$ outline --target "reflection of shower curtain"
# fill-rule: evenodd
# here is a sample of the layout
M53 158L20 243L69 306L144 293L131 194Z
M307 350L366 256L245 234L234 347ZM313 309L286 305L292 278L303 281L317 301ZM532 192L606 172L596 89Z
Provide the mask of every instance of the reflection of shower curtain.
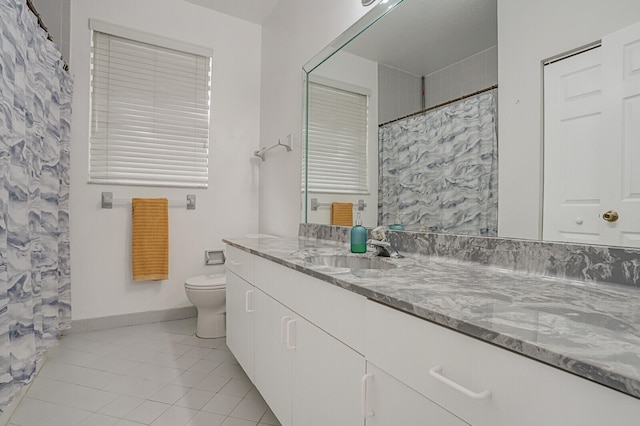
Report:
M379 223L387 225L395 223L397 217L406 229L472 235L497 236L497 151L495 89L431 111L387 124L379 129L380 164L379 183Z
M68 210L68 178L72 82L54 45L50 42L23 0L4 0L0 8L0 174L0 410L4 410L20 387L32 379L38 360L47 348L55 345L59 330L70 327L70 288Z

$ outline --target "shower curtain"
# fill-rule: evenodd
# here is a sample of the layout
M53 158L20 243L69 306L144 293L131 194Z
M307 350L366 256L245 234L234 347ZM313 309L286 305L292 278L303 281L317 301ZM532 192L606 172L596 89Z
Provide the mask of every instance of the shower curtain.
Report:
M408 230L472 235L497 236L497 149L495 89L421 114L383 125L379 130L379 224L389 225L399 222Z
M0 7L0 373L0 410L4 410L21 387L32 379L37 363L47 349L55 344L60 330L70 327L69 207L69 160L72 79L66 71L59 52L40 27L24 0L2 0Z

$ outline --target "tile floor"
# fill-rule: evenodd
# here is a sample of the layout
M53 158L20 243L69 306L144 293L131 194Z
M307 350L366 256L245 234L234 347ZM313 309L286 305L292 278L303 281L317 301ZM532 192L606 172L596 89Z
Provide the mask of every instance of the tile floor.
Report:
M195 336L195 318L70 335L62 338L58 347L49 351L46 361L8 423L12 426L68 426L72 425L93 426L111 425L124 426L152 425L157 426L253 426L280 425L226 346L225 339L200 339Z

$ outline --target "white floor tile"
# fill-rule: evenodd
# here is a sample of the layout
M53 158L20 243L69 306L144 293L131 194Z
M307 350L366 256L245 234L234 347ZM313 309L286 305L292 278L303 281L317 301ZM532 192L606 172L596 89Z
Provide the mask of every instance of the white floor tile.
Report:
M226 417L222 415L215 414L202 411L199 412L187 422L185 426L220 426Z
M62 338L59 347L51 350L44 365L21 404L17 408L9 425L18 426L61 425L100 426L138 426L142 425L167 426L280 426L262 398L226 346L226 339L200 339L195 336L196 319L191 319L103 330Z
M47 408L51 403L39 400L28 398L24 398L16 409L11 419L11 424L23 426L30 426L43 424L43 423L47 418Z
M131 411L135 408L141 405L145 400L141 398L138 398L126 395L121 395L116 399L99 410L99 412L107 415L116 417L121 418Z
M129 371L127 375L151 381L165 384L169 383L184 373L184 371L179 369L147 364L141 364L139 367L133 370Z
M108 344L102 342L90 340L76 335L66 336L62 337L61 342L65 348L73 349L81 351L88 352L100 355L104 354L106 347L107 349Z
M188 387L192 387L199 382L203 380L203 374L199 372L191 371L187 371L171 381L172 384L176 384L182 386Z
M111 426L120 420L116 417L113 417L98 413L94 413L79 423L78 426Z
M256 422L260 421L263 416L268 408L264 402L257 400L243 399L234 409L229 415L233 417Z
M25 426L37 426L44 425L48 426L69 425L74 425L79 423L94 413L73 407L63 406L49 402L25 398L19 405L11 418L11 422L16 425Z
M178 355L184 355L193 350L195 348L189 345L185 345L175 342L163 342L160 341L152 343L148 347L148 349L158 352L171 354Z
M210 373L220 365L221 365L221 362L217 362L200 358L201 359L186 371L201 373L199 374L205 375ZM190 351L187 356L193 356Z
M125 419L145 424L150 424L166 411L170 406L170 405L157 402L153 401L145 401L140 405L124 416Z
M155 426L184 426L198 411L184 407L172 406L159 417L150 425Z
M190 389L190 388L180 386L171 384L167 384L161 389L149 398L151 400L164 403L173 405L175 403L185 395Z
M182 398L175 403L175 405L188 408L199 410L214 396L214 392L197 389L190 389Z
M236 396L244 398L253 387L251 381L233 378L218 392L225 394Z
M214 374L225 377L241 377L239 378L246 377L244 372L240 366L236 364L223 363L216 367L213 371Z
M140 398L147 399L158 391L163 387L163 383L154 382L143 379L133 377L119 376L114 374L110 381L104 385L106 390L116 393L123 394Z
M237 365L237 360L233 356L229 350L213 349L208 352L202 354L202 358L210 361L214 361L218 365L224 363Z
M102 357L102 355L76 350L69 348L59 346L54 348L53 348L47 352L46 357L47 361L52 361L67 364L69 364L86 367L90 366Z
M187 355L182 355L175 359L172 366L175 368L184 369L182 370L187 370L193 366L201 360L199 358L191 357Z
M234 396L221 394L217 394L201 409L204 411L224 415L229 415L233 410L237 406L241 400L241 398Z
M29 397L55 403L60 405L73 407L89 411L96 411L103 407L118 397L116 394L95 389L41 377L37 377L34 381L29 391Z
M139 426L143 424L141 423L135 422L125 419L120 419L119 421L114 424L114 426Z
M202 339L195 336L189 336L180 341L181 345L182 344L199 347L212 349L217 348L220 344L221 339Z
M222 426L256 426L256 422L244 420L231 417L228 417L222 424Z
M230 378L220 376L210 373L203 378L193 386L195 388L212 392L214 393L217 392L225 386L230 380Z

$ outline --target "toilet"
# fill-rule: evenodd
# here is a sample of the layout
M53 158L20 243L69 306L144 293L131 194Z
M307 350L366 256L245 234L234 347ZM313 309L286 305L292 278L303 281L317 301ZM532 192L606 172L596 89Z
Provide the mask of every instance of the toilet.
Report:
M215 338L224 337L226 333L225 312L226 314L226 278L225 274L213 274L211 275L202 275L191 277L185 281L185 290L187 298L197 308L197 323L196 336L202 338Z

